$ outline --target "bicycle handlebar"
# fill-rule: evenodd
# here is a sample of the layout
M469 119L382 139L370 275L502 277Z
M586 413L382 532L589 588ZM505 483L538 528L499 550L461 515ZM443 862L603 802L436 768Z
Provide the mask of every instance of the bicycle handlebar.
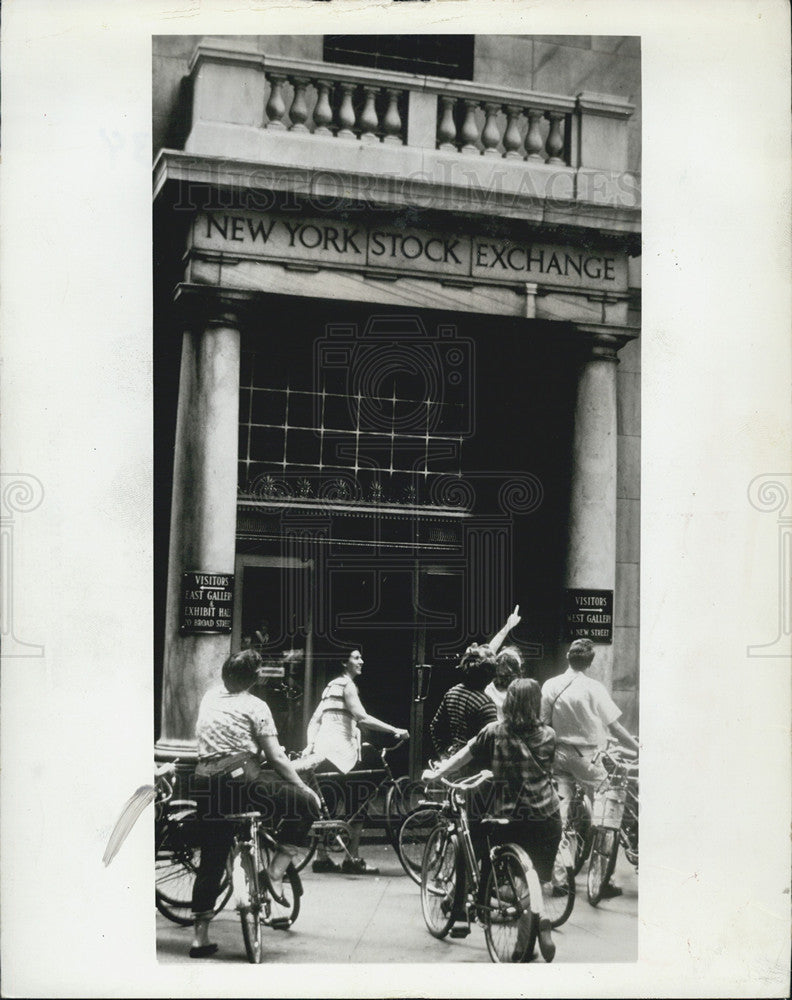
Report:
M443 785L451 789L458 790L469 790L477 787L493 777L493 772L489 770L485 769L478 774L461 780L457 782L453 782L443 777L440 780Z
M167 777L175 774L177 761L167 763L156 769L154 773L155 779Z

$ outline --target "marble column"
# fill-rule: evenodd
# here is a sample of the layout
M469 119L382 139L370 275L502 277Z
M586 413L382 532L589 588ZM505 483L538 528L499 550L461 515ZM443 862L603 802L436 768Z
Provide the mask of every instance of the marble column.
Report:
M617 351L625 341L613 334L580 330L588 339L579 373L575 408L566 588L614 590L616 565L617 424L617 383L616 379ZM596 643L596 657L588 674L600 680L611 690L613 669L613 645Z
M176 430L169 554L161 734L157 749L159 756L194 752L194 731L200 699L214 681L231 649L231 634L180 634L180 595L183 572L233 573L235 559L240 348L240 330L237 315L215 307L215 312L191 324L183 335Z

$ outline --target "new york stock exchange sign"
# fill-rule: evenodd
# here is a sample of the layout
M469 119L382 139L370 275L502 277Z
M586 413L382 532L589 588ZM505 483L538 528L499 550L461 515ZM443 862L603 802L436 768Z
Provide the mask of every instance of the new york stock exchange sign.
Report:
M241 211L197 213L192 226L191 246L200 253L217 253L228 256L297 263L389 273L420 273L442 279L504 283L536 282L543 285L623 293L628 287L627 256L619 251L598 251L570 246L457 232L439 232L403 226L365 225L352 221Z

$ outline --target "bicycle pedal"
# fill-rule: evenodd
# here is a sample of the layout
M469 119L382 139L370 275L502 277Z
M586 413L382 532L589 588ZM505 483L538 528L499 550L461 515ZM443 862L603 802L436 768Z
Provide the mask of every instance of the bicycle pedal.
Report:
M449 936L452 938L464 938L470 935L470 925L459 925L451 928Z
M279 930L288 930L293 922L290 917L276 917L271 920L270 925L272 929Z

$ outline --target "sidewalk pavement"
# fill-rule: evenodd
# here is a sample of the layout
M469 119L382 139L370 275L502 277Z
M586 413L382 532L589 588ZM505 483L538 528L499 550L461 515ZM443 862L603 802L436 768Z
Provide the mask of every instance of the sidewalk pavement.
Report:
M356 876L340 874L314 874L309 866L302 874L304 889L299 916L293 927L285 932L266 929L266 958L267 963L398 963L489 962L482 928L474 924L468 938L437 940L427 932L421 912L419 889L404 873L394 852L388 845L366 845L365 858L380 868L380 876ZM557 948L555 962L629 962L637 959L637 876L620 851L614 880L625 893L594 908L587 903L585 884L586 867L577 880L577 895L574 909L567 923L553 933ZM238 914L227 908L213 920L212 937L221 947L215 956L200 961L213 963L246 962ZM187 955L192 929L179 927L157 913L157 945L159 962L191 962Z

